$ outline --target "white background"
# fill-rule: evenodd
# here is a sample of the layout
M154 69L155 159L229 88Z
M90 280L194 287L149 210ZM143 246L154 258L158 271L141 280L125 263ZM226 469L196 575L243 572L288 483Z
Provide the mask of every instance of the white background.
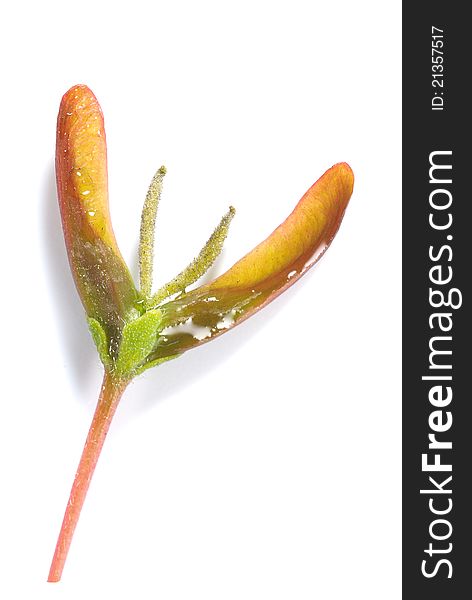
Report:
M0 45L2 68L0 163L2 187L2 377L0 413L0 597L10 600L128 598L174 600L397 599L400 592L400 3L367 1L245 2L81 2L17 2L2 9ZM140 211L149 180L160 163L168 168L157 228L156 283L164 282L192 259L230 203L238 209L223 255L212 272L221 272L278 226L309 186L335 162L348 161L356 174L355 192L336 240L319 265L267 309L225 336L137 379L126 392L102 454L60 584L45 583L63 512L101 383L101 369L68 268L56 200L53 166L56 114L62 94L74 83L87 83L97 95L105 114L109 153L110 197L114 228L124 255L135 273Z

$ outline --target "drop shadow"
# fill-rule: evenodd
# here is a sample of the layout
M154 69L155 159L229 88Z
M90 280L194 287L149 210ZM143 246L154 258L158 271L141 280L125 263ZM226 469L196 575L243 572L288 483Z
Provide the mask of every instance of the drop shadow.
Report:
M56 317L55 325L57 329L64 359L70 369L74 387L78 390L80 399L87 388L87 382L91 373L96 367L94 360L94 347L86 326L84 316L84 311L77 293L68 262L62 230L61 219L57 199L54 164L52 160L45 173L41 189L41 209L42 219L40 223L42 243L42 251L44 255L45 272L50 292L50 300L54 307L54 313ZM84 404L90 399L84 398Z

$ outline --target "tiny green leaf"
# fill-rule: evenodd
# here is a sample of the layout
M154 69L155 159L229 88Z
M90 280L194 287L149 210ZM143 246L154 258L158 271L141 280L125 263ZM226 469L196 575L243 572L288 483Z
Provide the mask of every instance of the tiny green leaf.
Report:
M95 319L91 317L88 317L87 320L90 331L94 342L96 346L101 360L106 369L110 368L111 362L108 352L108 345L106 333L104 329L100 323Z
M181 354L173 354L175 355L168 356L161 358L150 360L146 362L135 370L135 374L136 376L151 368L158 366L163 363L179 357Z
M121 342L114 370L115 375L121 379L125 379L129 377L134 376L137 370L154 348L162 319L162 312L158 309L149 311L137 319L128 323L124 327Z

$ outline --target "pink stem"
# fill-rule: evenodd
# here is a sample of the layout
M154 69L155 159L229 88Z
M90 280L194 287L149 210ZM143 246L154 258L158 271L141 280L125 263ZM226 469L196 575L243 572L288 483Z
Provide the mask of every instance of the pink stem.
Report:
M91 480L114 414L128 381L117 381L105 372L100 395L95 412L88 434L69 497L48 578L48 582L56 582L60 581L73 536Z

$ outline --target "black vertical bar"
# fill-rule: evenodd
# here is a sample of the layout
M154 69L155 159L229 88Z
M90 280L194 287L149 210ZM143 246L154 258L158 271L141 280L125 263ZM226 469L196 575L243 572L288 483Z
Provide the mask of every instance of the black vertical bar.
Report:
M405 599L452 600L472 597L472 386L469 380L472 375L470 280L472 276L472 151L468 143L472 133L468 92L471 69L470 25L465 13L468 3L432 1L403 2L403 349L403 595ZM432 471L437 460L439 469L452 469ZM422 455L426 455L426 467L422 466ZM434 354L439 350L453 354Z

